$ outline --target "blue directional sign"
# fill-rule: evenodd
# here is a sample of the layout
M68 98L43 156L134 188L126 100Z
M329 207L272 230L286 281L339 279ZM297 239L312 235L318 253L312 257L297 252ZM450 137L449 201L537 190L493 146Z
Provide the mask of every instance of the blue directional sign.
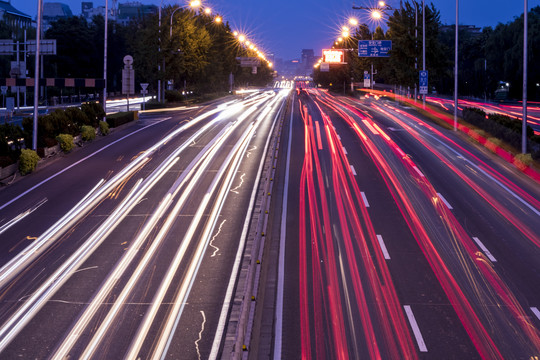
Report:
M392 49L392 40L359 40L358 51L359 57L389 57L388 51Z
M419 94L428 94L428 71L420 71L419 74Z

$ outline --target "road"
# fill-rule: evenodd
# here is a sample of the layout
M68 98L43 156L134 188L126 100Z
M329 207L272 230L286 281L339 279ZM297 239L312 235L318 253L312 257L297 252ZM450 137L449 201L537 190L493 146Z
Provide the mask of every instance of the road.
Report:
M0 192L1 220L0 319L0 349L3 358L157 358L165 355L174 358L208 358L213 347L219 348L223 333L218 324L227 293L233 266L241 241L242 229L251 216L249 206L267 144L284 106L288 91L259 91L244 98L216 102L206 106L146 114L137 122L50 164L32 175L24 178Z
M294 112L285 127L290 133L290 150L281 162L290 172L281 178L288 193L283 197L282 248L280 265L275 269L277 282L273 358L306 358L329 359L364 358L450 358L529 359L540 355L540 262L540 190L537 184L522 175L515 169L455 134L423 120L406 108L389 101L370 99L359 100L336 98L323 91L311 90L296 95Z
M411 109L382 98L354 99L334 96L319 89L303 89L291 94L278 88L250 93L242 99L224 99L201 107L147 113L135 124L92 143L0 191L0 289L0 347L2 358L70 358L287 359L409 358L530 359L540 356L540 186L511 166L459 134L426 121Z

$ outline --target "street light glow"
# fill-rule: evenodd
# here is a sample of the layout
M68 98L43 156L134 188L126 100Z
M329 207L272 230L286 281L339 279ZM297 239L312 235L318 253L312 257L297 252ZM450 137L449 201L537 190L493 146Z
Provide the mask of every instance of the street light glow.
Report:
M194 0L190 2L190 6L193 8L195 8L201 6L201 1L199 0Z
M371 13L371 17L376 20L380 20L382 18L382 14L381 12L377 10L373 10Z
M343 31L342 34L343 37L346 38L350 36L348 35L350 35L348 31Z
M384 8L386 5L387 4L383 1L379 1L378 4L380 8Z
M246 39L244 35L239 35L238 38L238 39L242 44L245 40L246 42Z
M211 13L211 9L209 8L205 8L204 10L205 14L209 15Z
M345 26L343 26L342 29L344 32L347 32L351 29L349 27Z
M222 18L220 16L216 16L214 20L216 23L220 23L222 22Z
M358 25L358 20L355 18L349 18L349 24L350 24L354 26Z
M234 31L233 34L236 38L239 34L237 31Z

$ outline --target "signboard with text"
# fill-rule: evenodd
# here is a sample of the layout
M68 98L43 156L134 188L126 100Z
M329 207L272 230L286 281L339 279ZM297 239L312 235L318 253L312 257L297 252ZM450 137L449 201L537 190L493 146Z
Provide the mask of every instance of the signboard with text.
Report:
M388 53L392 48L392 40L359 40L358 47L358 53L359 57L389 57Z
M334 49L325 49L322 51L323 57L323 62L325 63L340 64L347 64L344 60L345 58L344 54L344 50Z
M419 74L419 94L428 94L428 71L420 71Z

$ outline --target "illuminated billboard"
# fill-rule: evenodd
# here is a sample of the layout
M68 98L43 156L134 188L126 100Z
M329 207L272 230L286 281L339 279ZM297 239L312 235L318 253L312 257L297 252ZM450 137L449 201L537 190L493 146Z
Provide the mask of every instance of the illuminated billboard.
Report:
M345 64L344 57L344 50L330 49L325 49L322 51L323 55L323 63L340 64Z

